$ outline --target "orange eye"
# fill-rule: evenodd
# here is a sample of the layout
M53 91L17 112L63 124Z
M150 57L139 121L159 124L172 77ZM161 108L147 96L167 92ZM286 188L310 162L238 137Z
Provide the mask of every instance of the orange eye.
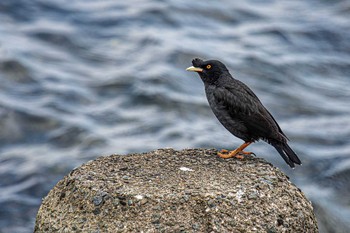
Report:
M210 64L206 66L206 69L211 69L211 65Z

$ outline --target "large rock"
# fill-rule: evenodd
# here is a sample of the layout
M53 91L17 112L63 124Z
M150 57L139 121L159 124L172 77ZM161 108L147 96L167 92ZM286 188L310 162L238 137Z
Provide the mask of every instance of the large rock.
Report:
M57 184L44 199L37 215L35 230L37 232L163 232L318 232L316 220L310 203L299 189L289 181L285 175L270 164L261 159L250 157L240 160L234 158L226 160L221 159L216 156L217 150L195 149L190 149L178 151L171 149L160 149L155 151L141 154L119 155L113 155L99 158L89 162L74 170Z

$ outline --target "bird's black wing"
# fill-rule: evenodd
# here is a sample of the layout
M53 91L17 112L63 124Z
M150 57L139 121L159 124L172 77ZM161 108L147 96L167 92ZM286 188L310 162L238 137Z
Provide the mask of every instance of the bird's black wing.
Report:
M266 109L262 104L256 95L243 83L236 79L232 85L228 84L215 88L214 93L214 97L216 102L221 105L224 106L228 114L234 119L241 122L247 129L249 134L256 139L260 138L264 139L275 138L277 139L280 138L279 133L284 135L277 123L270 113Z
M272 115L265 107L261 102L259 99L251 89L243 83L238 80L237 80L240 84L241 85L243 86L245 91L259 102L261 107L265 110L263 111L268 114L276 125L279 131L285 138L285 139L289 140L287 136L284 133L275 119Z

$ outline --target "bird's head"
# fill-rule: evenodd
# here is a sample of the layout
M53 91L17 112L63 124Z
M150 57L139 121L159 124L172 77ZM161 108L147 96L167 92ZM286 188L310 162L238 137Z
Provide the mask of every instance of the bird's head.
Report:
M200 76L204 83L208 84L216 82L221 76L224 73L228 73L228 70L224 64L217 60L210 60L204 61L198 58L196 58L192 60L192 62L193 66L187 68L186 70L189 71L197 72Z

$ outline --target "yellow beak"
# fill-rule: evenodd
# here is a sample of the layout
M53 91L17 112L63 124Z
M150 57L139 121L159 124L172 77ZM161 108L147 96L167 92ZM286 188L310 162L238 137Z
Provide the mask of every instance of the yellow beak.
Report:
M192 67L188 67L186 70L186 71L201 72L203 71L203 69L198 67L190 66Z

